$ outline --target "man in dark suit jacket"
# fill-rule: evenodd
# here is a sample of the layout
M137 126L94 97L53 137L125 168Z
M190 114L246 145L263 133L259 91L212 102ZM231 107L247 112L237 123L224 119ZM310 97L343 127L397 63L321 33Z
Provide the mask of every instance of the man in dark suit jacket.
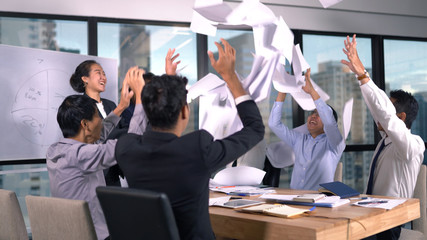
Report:
M244 127L239 131L223 139L213 141L213 136L205 130L200 130L181 136L189 120L189 109L186 103L186 88L187 78L171 75L155 76L145 85L142 95L144 109L151 125L152 129L142 135L128 134L120 138L116 146L116 158L128 181L129 187L133 188L146 189L166 193L171 203L181 239L214 239L215 237L211 227L208 210L209 194L209 180L212 173L241 156L264 138L264 127L260 113L255 103L244 90L234 71L235 51L225 40L221 39L224 48L217 42L219 58L215 61L212 51L208 53L213 67L224 79L235 99L237 110Z

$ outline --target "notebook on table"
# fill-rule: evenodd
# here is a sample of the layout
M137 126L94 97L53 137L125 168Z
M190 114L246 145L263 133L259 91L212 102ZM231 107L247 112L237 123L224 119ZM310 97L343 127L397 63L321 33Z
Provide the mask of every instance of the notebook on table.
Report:
M358 191L343 183L338 181L334 181L336 182L332 182L319 184L321 187L318 191L327 195L334 195L339 196L342 198L346 198L361 195Z
M279 204L264 204L256 206L250 207L249 207L238 210L242 212L256 213L260 213L268 215L286 218L291 218L296 217L306 212L309 212L315 209L313 208L309 209L297 208Z

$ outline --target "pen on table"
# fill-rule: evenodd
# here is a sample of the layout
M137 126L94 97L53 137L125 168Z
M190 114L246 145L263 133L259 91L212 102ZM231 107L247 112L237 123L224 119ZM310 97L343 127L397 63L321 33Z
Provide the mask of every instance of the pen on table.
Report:
M388 203L388 201L384 200L380 200L382 201L374 201L360 202L356 203L360 205L373 204L384 203Z
M230 200L242 199L242 197L230 197Z
M315 210L316 206L313 206L313 207L308 210L311 211Z
M215 187L218 188L232 188L236 186L217 186L219 187Z
M349 200L362 200L369 199L369 197L361 197L357 198L349 198Z
M231 192L226 194L228 195L243 196L250 196L250 194L245 193L241 193Z

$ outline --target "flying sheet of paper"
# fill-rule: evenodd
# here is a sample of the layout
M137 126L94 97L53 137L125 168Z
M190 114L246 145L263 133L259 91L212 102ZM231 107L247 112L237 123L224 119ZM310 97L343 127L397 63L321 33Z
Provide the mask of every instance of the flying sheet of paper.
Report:
M276 21L276 17L270 8L269 8L257 0L243 0L227 17L227 24L238 25L244 24L246 25L253 26L262 25Z
M312 97L301 89L301 91L299 92L294 92L290 93L295 100L301 108L307 111L310 111L315 109L315 105L313 100ZM311 82L314 88L318 93L322 99L322 100L326 102L330 98L328 94L325 92L311 79Z
M301 92L301 88L304 84L304 81L297 81L297 79L295 76L288 74L283 66L283 65L278 64L276 68L276 70L273 75L273 86L277 91L285 93L297 92Z
M302 76L302 72L310 68L309 64L306 61L301 51L299 44L298 44L293 47L293 60L292 64L295 76Z
M191 31L197 33L211 36L215 36L216 34L217 28L214 24L214 22L212 22L205 18L201 15L195 11L193 11L192 19L190 27Z
M277 27L273 37L272 46L276 48L282 55L284 57L290 62L294 61L293 60L294 35L282 17L280 17L278 21L276 23ZM287 64L286 63L285 59L281 58L280 62L283 64Z
M256 145L247 152L241 156L236 160L237 164L236 166L247 166L254 167L259 169L263 169L265 160L267 146L265 141L264 139ZM226 167L232 167L233 163L232 161L231 163L227 164Z
M198 8L202 7L206 7L214 5L219 5L223 3L223 0L195 0L194 5L194 7L198 7Z
M225 86L225 82L218 77L217 75L210 73L204 77L191 86L188 90L187 98L187 102L189 103L193 100L200 96L208 93L208 92L221 86Z
M257 168L245 166L239 166L237 167L226 168L217 173L213 179L214 182L223 185L257 185L261 183L266 172Z
M353 98L351 98L344 104L343 111L343 121L344 139L346 139L347 138L351 128L352 115L353 103Z
M269 96L271 88L271 83L274 72L279 58L279 54L276 54L270 58L265 58L261 56L256 56L253 64L251 73L244 80L242 83L243 87L247 90L250 95L255 102L259 102L265 99Z
M326 8L327 8L338 3L342 1L343 0L319 0L323 7Z
M277 168L281 168L288 167L293 165L295 161L295 155L292 148L286 143L282 141L277 141L279 142L270 143L267 147L266 154L269 160L273 167Z
M224 99L220 99L219 91L225 92L231 94L226 86L222 86L206 95L200 96L199 101L199 129L203 129L209 132L216 139L221 139L228 136L233 133L241 129L243 125L239 117L238 116L236 107L232 96L228 96L228 97Z
M272 46L272 42L274 35L277 26L273 23L269 24L256 26L253 27L253 34L255 51L257 56L261 56L270 57L275 54L277 50Z
M206 6L202 6L194 7L193 9L208 20L216 22L223 23L227 21L226 19L229 14L233 11L230 6L226 3L217 3L217 4Z

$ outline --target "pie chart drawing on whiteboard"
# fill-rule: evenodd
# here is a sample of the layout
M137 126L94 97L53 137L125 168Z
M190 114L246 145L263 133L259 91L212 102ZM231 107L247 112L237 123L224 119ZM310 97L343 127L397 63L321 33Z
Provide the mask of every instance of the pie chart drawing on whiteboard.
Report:
M11 113L13 117L14 123L18 131L25 139L34 144L41 146L48 146L52 144L62 137L62 134L56 120L57 111L59 106L67 95L76 94L69 85L63 83L69 81L69 74L63 71L54 69L46 69L35 74L25 81L16 94Z

